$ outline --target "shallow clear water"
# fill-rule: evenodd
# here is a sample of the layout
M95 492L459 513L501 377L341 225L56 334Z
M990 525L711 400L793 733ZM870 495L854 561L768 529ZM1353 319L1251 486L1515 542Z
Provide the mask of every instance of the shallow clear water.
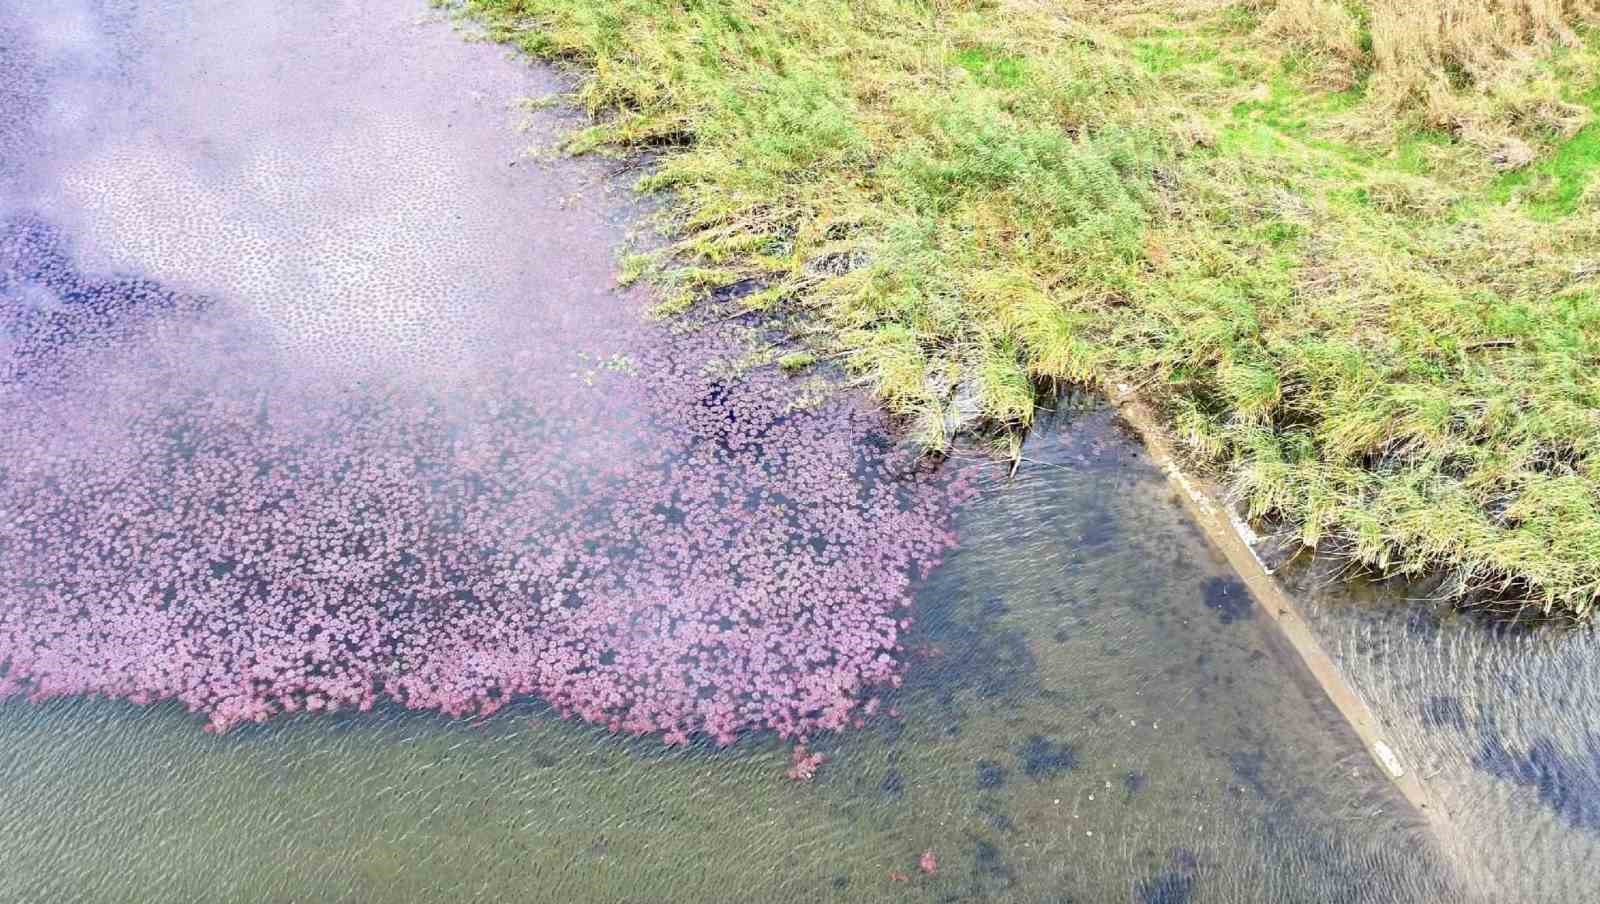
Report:
M834 470L797 497L855 531L869 554L953 511L959 546L915 586L910 627L897 640L903 685L880 688L881 709L844 733L814 733L810 748L827 758L810 782L787 778L791 745L756 730L721 748L702 733L680 748L565 719L526 695L487 717L454 720L376 699L371 711L289 715L211 735L183 706L73 698L0 703L0 901L535 900L591 901L924 900L1205 902L1466 900L1424 823L1410 813L1106 409L1072 399L1034 433L1016 477L973 452L945 463L944 480L906 485L878 526L854 524L892 457L881 422L849 400L773 417L771 392L815 389L761 377L767 395L745 398L700 366L746 355L749 335L711 331L687 338L640 320L641 299L611 290L612 255L627 220L597 165L536 166L520 150L559 134L560 116L526 113L516 99L557 89L558 80L425 19L425 6L359 3L191 9L187 3L13 4L0 34L0 79L12 99L0 124L0 212L17 235L45 223L67 268L105 282L147 280L175 329L144 334L102 371L138 373L141 392L162 393L175 381L209 399L286 391L313 412L334 392L351 392L369 427L402 406L450 400L445 435L468 442L417 454L493 477L507 473L473 437L494 436L504 392L552 404L565 426L541 440L553 473L607 476L564 486L599 496L685 473L684 490L765 478L708 470L753 464L733 448L700 455L674 418L709 420L720 443L745 448L741 417L776 426L751 441L765 459ZM106 406L67 422L66 438L120 449L101 427L137 423L144 401L88 380ZM366 427L314 440L367 461L378 432ZM7 305L47 305L27 278L4 282ZM628 362L659 362L688 376L656 386ZM747 546L704 544L694 578ZM903 592L895 573L862 566L874 593ZM809 534L763 549L782 559L829 527L807 521ZM679 518L662 516L660 542L674 548ZM459 524L509 515L469 505ZM805 447L761 449L771 436L798 437ZM22 480L19 463L4 461L0 480ZM839 428L826 442L806 426Z
M1427 587L1336 581L1331 564L1291 567L1285 574L1301 596L1315 605L1315 627L1351 685L1368 704L1406 765L1424 776L1431 794L1445 814L1444 850L1455 874L1489 900L1538 902L1589 899L1600 880L1600 685L1595 681L1600 642L1592 629L1508 624L1447 612L1428 600Z
M1031 456L1060 464L1026 467L1013 482L986 465L985 491L959 518L964 544L921 590L906 685L887 699L902 713L815 743L829 758L810 783L786 779L787 751L773 740L751 737L728 749L621 740L525 703L476 722L400 711L294 717L211 736L178 707L67 700L0 706L3 897L30 900L504 900L536 890L548 900L619 901L867 900L1130 901L1331 901L1461 900L1428 852L1431 842L1279 644L1268 621L1222 600L1232 585L1159 479L1103 411L1089 411L1033 445ZM915 862L929 848L940 861L936 876L921 876Z

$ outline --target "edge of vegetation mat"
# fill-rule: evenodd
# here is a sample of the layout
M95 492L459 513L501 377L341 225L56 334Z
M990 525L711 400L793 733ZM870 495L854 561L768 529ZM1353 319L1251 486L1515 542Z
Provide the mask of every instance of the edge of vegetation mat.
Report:
M783 312L808 347L784 360L800 370L817 359L841 359L933 450L962 430L1015 438L1057 384L1130 385L1159 408L1193 460L1223 477L1252 519L1383 573L1444 575L1440 592L1456 600L1586 616L1600 596L1600 130L1600 4L1591 0L1112 0L1094 3L966 0L464 0L492 37L581 73L575 98L594 118L566 150L657 155L640 189L668 192L668 245L624 261L624 277L658 280L669 312L714 295L741 309Z

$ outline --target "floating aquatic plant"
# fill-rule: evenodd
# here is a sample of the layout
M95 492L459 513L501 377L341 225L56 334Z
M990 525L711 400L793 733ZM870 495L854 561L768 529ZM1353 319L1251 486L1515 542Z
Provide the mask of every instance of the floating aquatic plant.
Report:
M701 735L726 744L748 729L799 737L859 720L878 686L897 684L912 581L949 547L946 495L931 470L872 437L884 427L872 409L840 398L806 411L787 411L785 377L775 368L726 381L703 365L738 338L726 329L670 336L641 325L601 337L628 343L628 367L589 368L575 380L572 338L536 322L519 327L496 319L472 347L478 364L451 374L356 380L263 340L228 307L136 280L98 279L75 272L53 229L21 219L0 229L0 697L102 694L141 703L177 699L218 730L288 712L370 708L383 699L457 716L492 713L517 696L538 696L562 715L679 744Z

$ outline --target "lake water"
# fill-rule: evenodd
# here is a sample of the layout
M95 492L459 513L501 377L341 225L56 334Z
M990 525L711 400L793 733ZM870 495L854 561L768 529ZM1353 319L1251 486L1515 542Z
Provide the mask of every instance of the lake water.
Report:
M526 150L557 140L571 116L522 102L561 90L560 78L456 33L421 3L209 4L85 2L6 5L0 24L0 340L3 637L12 697L0 706L0 899L26 901L1325 901L1498 900L1463 863L1462 835L1442 838L1399 797L1110 411L1091 399L1062 399L1031 436L1019 471L964 450L936 467L906 455L874 408L819 377L776 373L766 333L724 320L686 330L645 320L646 296L613 288L614 253L642 220L601 163L547 162ZM1520 736L1492 777L1506 797L1552 800L1550 830L1587 825L1589 813L1546 791L1536 737ZM823 758L809 781L791 777L794 738Z
M1587 899L1600 878L1600 688L1595 678L1600 646L1592 629L1554 624L1509 623L1453 613L1429 599L1429 587L1395 582L1343 581L1332 563L1287 568L1286 581L1314 612L1315 626L1351 687L1364 699L1410 767L1421 773L1449 828L1442 841L1459 879L1491 901L1559 901Z

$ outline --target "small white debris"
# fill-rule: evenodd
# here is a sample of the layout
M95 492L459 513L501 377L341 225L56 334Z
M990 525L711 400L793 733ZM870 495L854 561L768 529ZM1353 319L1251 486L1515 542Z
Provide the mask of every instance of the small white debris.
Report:
M1396 754L1388 744L1381 740L1375 740L1373 746L1374 751L1381 763L1390 774L1392 778L1398 779L1405 775L1405 770Z

